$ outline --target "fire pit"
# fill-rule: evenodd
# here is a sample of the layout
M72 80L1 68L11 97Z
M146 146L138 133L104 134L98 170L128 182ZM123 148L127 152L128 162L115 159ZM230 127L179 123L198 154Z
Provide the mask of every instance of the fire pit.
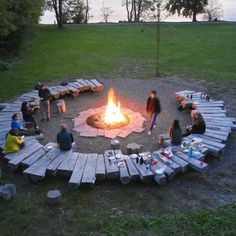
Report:
M100 129L116 129L121 128L125 126L130 123L130 121L129 116L121 111L121 105L119 101L117 102L115 97L114 90L112 89L111 88L108 94L108 102L105 111L95 114L92 115L87 118L87 124L95 128Z
M108 96L108 100L107 105L102 107L85 110L80 112L78 117L74 118L74 126L73 130L80 133L80 136L87 137L91 137L104 136L108 138L113 138L118 137L125 138L133 132L139 133L144 131L143 124L145 118L139 112L135 112L127 108L121 108L121 103L116 99L113 88L109 90Z

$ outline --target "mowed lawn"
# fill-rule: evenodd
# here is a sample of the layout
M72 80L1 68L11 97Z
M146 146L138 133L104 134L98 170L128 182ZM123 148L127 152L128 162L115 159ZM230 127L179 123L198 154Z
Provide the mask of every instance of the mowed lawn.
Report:
M142 78L146 79L154 77L156 72L156 25L152 24L139 24L127 25L123 24L103 25L86 25L66 26L64 30L58 30L53 26L41 26L36 29L36 36L30 47L12 71L0 72L0 96L1 100L5 100L24 91L31 90L36 81L48 81L58 78L64 78L69 80L72 76L98 75L102 76L105 73L115 71L119 68L125 67L126 71L122 71L122 77L130 76L133 67L141 68L135 75L136 78ZM222 24L165 24L161 25L161 39L160 72L162 76L171 75L176 75L187 79L192 78L209 80L219 82L236 82L236 24Z

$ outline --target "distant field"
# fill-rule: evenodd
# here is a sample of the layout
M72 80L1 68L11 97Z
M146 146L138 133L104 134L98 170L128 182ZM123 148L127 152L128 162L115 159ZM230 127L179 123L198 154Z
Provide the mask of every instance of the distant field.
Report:
M136 73L135 78L147 78L155 76L156 40L156 25L95 25L66 26L66 29L60 31L52 26L41 26L37 29L38 33L32 44L32 46L13 71L4 72L0 72L0 78L1 82L0 91L0 96L1 100L9 99L12 96L28 90L32 88L36 81L48 81L56 78L87 75L101 75L122 68L119 70L120 75L124 78L132 73ZM236 46L235 42L236 34L236 24L165 24L161 26L161 48L160 69L161 75L176 75L185 78L195 78L209 80L219 82L236 82ZM138 71L133 72L132 67L138 68ZM114 72L114 76L119 75Z

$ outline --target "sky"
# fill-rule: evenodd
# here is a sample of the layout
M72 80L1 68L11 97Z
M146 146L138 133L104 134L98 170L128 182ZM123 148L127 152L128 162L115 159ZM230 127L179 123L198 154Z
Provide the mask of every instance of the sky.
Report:
M93 16L89 21L89 23L102 22L103 18L101 13L101 9L103 6L108 7L110 7L113 11L113 12L107 21L112 22L117 22L120 20L122 21L127 20L125 7L122 7L121 0L89 0L89 4L91 9L89 14ZM223 20L232 21L236 21L236 0L219 0L219 2L221 2L223 6L223 14L224 16L220 19ZM42 17L40 23L45 24L54 24L55 20L55 16L53 12L47 11L46 11ZM191 21L191 19L190 18L186 18L175 16L171 16L164 20L167 21Z

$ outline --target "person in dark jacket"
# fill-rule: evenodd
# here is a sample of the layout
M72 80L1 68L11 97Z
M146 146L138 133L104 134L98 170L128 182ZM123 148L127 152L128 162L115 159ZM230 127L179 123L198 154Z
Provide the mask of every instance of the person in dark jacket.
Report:
M74 144L75 144L73 136L70 132L67 131L67 126L64 124L61 125L61 130L57 135L57 143L59 144L59 148L64 151L71 150L73 147L74 149Z
M33 114L33 110L30 107L28 103L29 102L24 101L21 106L21 110L24 121L32 123L35 130L38 130L39 128Z
M50 119L50 105L51 93L49 89L47 88L45 84L41 84L40 88L39 89L38 94L41 100L40 101L41 118L43 120L45 120L45 116L48 122ZM46 117L45 115L46 112Z
M157 97L157 93L154 89L150 94L147 100L146 107L146 111L148 115L148 122L149 126L148 135L151 135L151 133L153 129L156 124L158 114L161 112L161 108L159 98Z
M201 114L200 112L196 112L192 117L192 126L188 129L187 130L186 134L183 135L183 137L185 137L191 134L204 134L206 129L206 125L204 119Z
M172 125L172 126L169 131L169 135L171 140L171 144L176 145L180 145L182 141L182 132L179 124L179 120L175 119Z
M200 112L196 112L196 113L193 119L194 119L193 122L191 130L191 133L196 134L204 134L206 129L206 125L204 119L201 114Z

